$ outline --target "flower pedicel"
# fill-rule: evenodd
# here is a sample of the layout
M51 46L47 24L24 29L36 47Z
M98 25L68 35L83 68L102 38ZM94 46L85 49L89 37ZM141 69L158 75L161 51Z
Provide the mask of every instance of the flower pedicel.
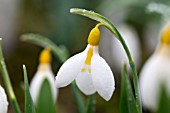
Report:
M76 83L78 87L84 94L89 95L93 94L97 91L101 97L102 96L105 100L109 101L111 97L115 88L115 83L114 79L113 74L110 68L104 59L101 57L100 56L98 52L98 46L100 38L100 32L98 28L101 24L97 24L95 28L92 29L89 35L88 40L88 44L85 50L82 52L73 56L66 61L61 67L56 77L56 84L57 88L64 87L68 85L75 79Z

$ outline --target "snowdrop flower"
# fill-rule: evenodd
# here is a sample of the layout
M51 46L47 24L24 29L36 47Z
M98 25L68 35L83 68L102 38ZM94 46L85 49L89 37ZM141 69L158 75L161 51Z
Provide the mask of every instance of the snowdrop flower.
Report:
M134 58L134 61L137 67L141 66L140 65L141 53L140 43L139 38L137 32L133 28L129 26L124 24L124 25L119 26L118 29L123 37L124 37L124 39L129 48L133 58ZM113 45L112 47L113 51L112 55L113 63L117 65L114 66L120 71L122 67L123 62L126 61L127 65L129 62L127 56L120 42L120 41L115 38L111 38L113 39ZM130 67L128 69L130 72ZM116 50L116 55L115 53Z
M7 113L8 107L7 97L3 88L0 86L0 113Z
M41 52L39 61L40 63L38 67L38 70L35 75L30 85L30 92L34 103L36 104L39 94L39 92L40 92L43 81L46 79L48 80L51 86L52 96L53 94L54 103L56 102L56 98L57 98L58 91L55 87L55 80L53 72L52 74L51 64L50 66L51 58L50 51L48 47L47 49L46 49Z
M141 72L140 77L140 82L142 101L144 106L154 111L156 111L158 108L159 103L160 95L161 90L159 89L163 86L161 85L165 85L167 90L170 96L170 25L169 25L165 27L161 33L161 40L159 45L155 52L149 59L144 66Z
M115 84L113 74L110 68L104 59L101 57L100 56L98 52L98 47L100 36L100 32L98 28L101 24L97 24L95 28L92 29L89 35L88 40L88 44L85 50L82 52L73 56L66 61L61 67L56 77L56 85L58 88L67 86L68 85L75 79L76 83L78 87L84 94L89 95L93 94L97 91L99 94L101 96L106 100L108 101L111 97L115 88Z

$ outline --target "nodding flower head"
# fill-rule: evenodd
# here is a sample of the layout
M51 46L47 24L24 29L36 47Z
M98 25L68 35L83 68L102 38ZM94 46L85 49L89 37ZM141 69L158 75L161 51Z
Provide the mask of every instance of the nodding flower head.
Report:
M161 38L160 43L154 54L153 54L145 64L142 70L141 71L140 78L140 82L142 101L144 106L154 111L155 111L158 109L159 105L160 93L163 84L164 85L169 95L170 93L170 68L169 70L170 64L170 25L167 25L162 31L160 37Z
M31 82L30 86L30 90L32 98L33 98L33 102L36 104L39 94L39 93L41 89L42 84L46 78L49 81L51 88L53 98L54 102L56 102L56 98L57 98L58 91L55 87L55 80L54 75L51 68L50 61L51 63L51 57L50 50L51 49L47 48L43 50L40 55L39 59L39 63L40 63L38 67L38 69L34 77Z
M85 50L82 52L73 56L66 61L60 68L56 77L56 85L58 88L67 86L68 85L75 79L76 83L78 87L84 94L89 95L93 94L96 92L98 92L104 99L108 101L111 97L115 88L115 84L113 74L110 68L104 59L101 57L100 56L98 52L98 46L100 38L100 32L98 28L98 27L103 24L97 24L95 28L92 29L89 35L88 40L88 44Z

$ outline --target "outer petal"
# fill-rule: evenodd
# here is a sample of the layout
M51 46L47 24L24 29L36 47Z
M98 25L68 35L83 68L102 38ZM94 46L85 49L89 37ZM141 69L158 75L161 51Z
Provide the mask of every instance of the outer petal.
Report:
M92 77L94 85L96 89L100 96L102 96L105 100L109 101L107 100L110 100L111 97L115 88L115 83L114 79L113 74L110 68L104 59L97 54L95 54L92 59L91 70L92 68Z
M76 77L80 71L82 66L83 66L86 55L87 52L89 47L91 46L89 45L88 45L85 50L85 51L82 52L73 56L66 61L61 67L59 70L59 71L56 77L56 82L55 82L57 87L59 88L60 87L64 87L71 83Z
M8 104L6 95L4 90L0 85L0 113L7 113L8 108Z
M51 90L53 95L54 102L55 104L58 93L58 89L56 89L55 85L55 81L54 74L52 73L50 65L42 65L40 64L39 68L36 74L35 75L35 76L31 82L30 87L31 96L32 96L34 102L35 104L38 98L39 93L43 82L45 79L49 79L48 80L51 86ZM45 69L40 69L43 68Z
M96 90L93 84L92 77L92 75L87 72L80 72L76 78L76 83L78 87L84 94L89 95L90 95L96 92Z

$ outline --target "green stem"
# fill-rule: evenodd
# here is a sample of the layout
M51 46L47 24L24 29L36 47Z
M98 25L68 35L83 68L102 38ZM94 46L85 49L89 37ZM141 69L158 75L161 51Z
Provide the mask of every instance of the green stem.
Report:
M96 104L95 100L96 101L94 97L96 95L92 94L94 95L90 95L88 98L86 109L86 113L95 113L95 102Z
M72 92L75 100L78 107L78 109L79 113L86 113L85 110L84 102L82 96L78 90L77 86L76 88L76 83L74 82L72 82L71 85Z
M127 46L123 38L120 34L116 28L115 29L116 33L118 38L119 38L119 40L121 43L125 51L128 58L131 69L132 74L133 78L133 82L135 91L136 102L137 100L136 104L136 108L137 106L138 113L142 113L142 109L140 97L139 89L138 78L136 69L133 59Z
M11 103L16 113L21 113L18 103L13 90L10 80L9 75L7 70L6 65L4 61L2 50L2 39L0 39L0 69L2 73L2 77L3 77L7 93L9 97Z

